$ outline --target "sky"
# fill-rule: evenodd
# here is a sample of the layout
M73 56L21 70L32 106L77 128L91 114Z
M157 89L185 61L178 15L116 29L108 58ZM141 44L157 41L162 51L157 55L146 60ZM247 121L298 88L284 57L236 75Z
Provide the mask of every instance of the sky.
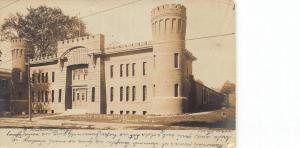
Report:
M108 45L113 42L127 43L147 41L152 41L151 22L151 10L157 6L164 4L183 4L187 9L187 22L186 39L191 39L200 37L217 35L231 33L235 33L235 17L234 4L232 0L84 0L20 0L8 6L6 6L16 0L0 0L0 26L5 18L18 12L26 14L26 8L31 7L35 8L41 5L46 5L50 7L58 7L62 9L65 14L69 15L82 17L87 27L87 31L93 34L97 34L101 33L105 35L105 44ZM197 59L193 64L193 74L196 79L200 80L207 86L220 89L225 81L236 82L236 47L235 35L221 37L190 40L186 40L186 47ZM0 68L11 68L9 45L7 42L0 42L0 48L3 52L2 64L0 61ZM100 13L95 13L103 10L110 10ZM121 7L116 8L117 5Z

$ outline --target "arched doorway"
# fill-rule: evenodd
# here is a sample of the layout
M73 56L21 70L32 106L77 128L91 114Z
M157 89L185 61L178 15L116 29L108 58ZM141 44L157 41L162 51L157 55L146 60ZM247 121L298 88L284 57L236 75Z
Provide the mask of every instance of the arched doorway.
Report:
M87 107L87 100L88 84L87 77L88 79L88 74L89 62L90 58L88 55L88 49L84 47L80 46L76 46L69 49L60 56L60 63L62 68L66 68L66 88L65 109L86 109Z

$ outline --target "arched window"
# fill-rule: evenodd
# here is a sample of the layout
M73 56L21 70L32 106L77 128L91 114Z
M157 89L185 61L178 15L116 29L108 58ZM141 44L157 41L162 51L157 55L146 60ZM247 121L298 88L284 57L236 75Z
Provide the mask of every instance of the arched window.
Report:
M120 67L120 77L124 76L123 75L123 64L121 64Z
M143 62L143 75L146 75L147 73L146 68L147 62Z
M181 32L181 27L182 29L181 24L182 26L181 22L181 19L178 19L177 32Z
M129 101L130 89L130 87L128 85L126 88L126 101Z
M137 63L132 63L132 76L135 76L135 64Z
M159 23L159 32L161 33L163 30L163 20L160 20Z
M172 32L176 32L176 26L175 28L176 20L174 17L172 20L172 26L171 24Z
M129 75L129 64L126 64L126 77L130 76Z
M120 100L122 103L123 99L123 87L120 87Z
M113 78L113 68L114 68L112 64L110 67L110 77Z
M92 102L96 101L95 100L95 87L92 87Z

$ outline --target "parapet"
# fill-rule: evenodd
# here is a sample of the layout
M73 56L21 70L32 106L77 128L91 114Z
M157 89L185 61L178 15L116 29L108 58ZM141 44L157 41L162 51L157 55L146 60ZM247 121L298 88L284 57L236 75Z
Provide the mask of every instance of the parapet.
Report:
M11 42L11 47L12 51L14 49L22 49L26 48L26 40L22 39L12 39Z
M30 59L30 63L33 64L38 64L42 63L55 62L57 60L58 60L57 54L52 54L54 55L40 56L35 56L34 58Z
M102 34L98 34L100 35L93 35L80 37L58 41L58 50L66 50L66 48L78 46L83 46L88 48L97 49L104 48L104 35Z
M186 7L180 4L163 4L165 5L161 5L153 9L152 8L151 14L151 18L153 19L159 16L167 14L176 14L181 16L185 16L186 14Z
M133 50L143 49L148 48L152 48L152 42L150 41L146 41L144 42L140 42L127 44L123 44L115 46L112 46L105 48L105 53L112 53L121 52Z

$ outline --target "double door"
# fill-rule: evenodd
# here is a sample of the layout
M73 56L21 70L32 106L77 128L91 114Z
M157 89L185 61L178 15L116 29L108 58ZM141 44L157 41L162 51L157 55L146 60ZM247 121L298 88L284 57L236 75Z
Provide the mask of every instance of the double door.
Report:
M73 108L78 109L86 107L87 101L87 88L73 88L72 91L73 89L72 98L72 104Z

